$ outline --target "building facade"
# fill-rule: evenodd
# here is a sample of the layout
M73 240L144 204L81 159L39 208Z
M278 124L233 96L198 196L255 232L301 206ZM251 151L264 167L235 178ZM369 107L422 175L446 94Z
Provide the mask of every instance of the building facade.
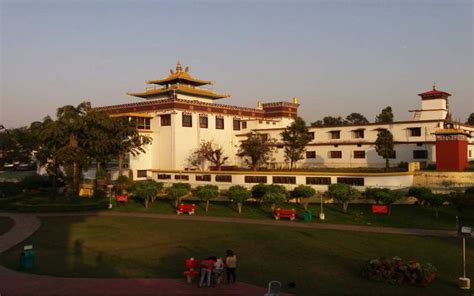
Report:
M266 103L258 102L256 108L241 107L216 103L216 100L229 96L217 93L208 88L213 82L195 78L189 74L189 67L184 68L179 62L174 70L170 70L169 76L163 79L147 81L151 87L142 92L129 93L129 95L145 99L140 102L94 108L95 110L108 112L111 116L128 117L135 120L141 133L149 135L153 141L146 149L146 153L130 158L129 165L135 176L145 176L146 171L159 170L171 170L175 171L192 169L188 159L199 146L202 141L212 141L223 148L225 155L229 157L225 165L241 167L245 166L244 160L236 155L240 145L250 132L258 132L276 140L274 158L269 164L270 169L286 168L288 164L285 159L280 133L297 117L299 105L296 97L288 101ZM307 145L305 158L297 163L299 167L376 167L385 166L385 161L375 152L375 143L379 129L387 129L392 133L395 141L395 152L391 160L391 165L397 165L402 162L419 162L431 164L436 162L435 139L434 131L442 127L449 112L449 93L437 90L433 86L433 90L419 94L421 101L420 109L410 111L413 115L412 120L389 123L370 123L366 124L316 127L309 127L313 140ZM470 139L467 147L469 160L474 160L474 143ZM457 127L470 134L474 134L474 126L458 124Z

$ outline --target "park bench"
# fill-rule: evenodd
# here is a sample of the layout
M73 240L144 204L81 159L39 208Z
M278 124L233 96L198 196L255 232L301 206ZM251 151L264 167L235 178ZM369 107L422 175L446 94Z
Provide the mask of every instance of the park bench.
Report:
M185 270L182 274L186 277L187 283L191 283L193 278L199 275L200 261L201 260L194 260L194 258L190 258L185 260Z
M289 218L292 222L296 217L296 210L292 209L283 209L277 208L274 212L274 216L275 220L279 220L281 218Z
M188 213L188 215L192 215L195 214L195 208L196 208L195 204L180 204L177 208L177 214L180 215L178 214Z
M372 213L377 214L388 214L388 205L383 205L375 204L371 206L372 212Z
M121 203L125 203L128 202L128 195L126 194L120 194L122 195L117 195L116 197L116 201Z

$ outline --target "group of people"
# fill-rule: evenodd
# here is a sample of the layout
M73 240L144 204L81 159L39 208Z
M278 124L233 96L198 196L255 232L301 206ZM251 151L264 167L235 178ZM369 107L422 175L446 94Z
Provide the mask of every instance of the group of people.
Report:
M227 284L234 283L236 282L236 268L237 258L232 250L227 250L226 255L224 259L218 258L214 256L209 257L201 261L200 268L200 275L199 287L210 287L213 278L218 285L221 281L225 270L227 280Z

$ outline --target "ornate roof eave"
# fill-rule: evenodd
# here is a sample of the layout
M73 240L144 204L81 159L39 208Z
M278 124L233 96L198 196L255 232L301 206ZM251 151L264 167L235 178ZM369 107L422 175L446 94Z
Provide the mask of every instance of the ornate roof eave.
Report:
M188 83L189 84L196 86L208 85L212 85L213 83L212 81L202 80L197 79L188 74L189 75L183 75L188 73L176 73L170 75L166 78L158 80L149 80L145 82L148 84L154 84L161 85L172 84L175 82L179 82L184 81Z
M177 86L168 88L150 89L144 92L136 93L126 93L129 95L143 98L147 98L151 96L167 93L171 93L175 92L178 93L189 94L204 97L214 99L220 99L230 97L230 95L226 94L219 94L208 90L192 88L180 85L181 86Z

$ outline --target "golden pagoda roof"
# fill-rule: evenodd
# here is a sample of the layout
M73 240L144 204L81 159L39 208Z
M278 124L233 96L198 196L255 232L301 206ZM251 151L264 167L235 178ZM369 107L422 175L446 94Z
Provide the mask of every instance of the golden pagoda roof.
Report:
M187 66L183 72L181 62L177 61L176 70L174 71L170 68L170 75L163 79L146 81L147 84L156 84L161 85L172 84L180 82L191 85L196 86L200 86L210 84L212 84L212 81L202 80L195 78L189 74L189 66Z
M445 129L440 129L436 130L433 134L438 135L465 135L469 137L471 137L470 136L469 132L459 128L443 128Z
M219 99L228 97L231 95L223 94L219 94L209 90L192 87L184 85L171 85L167 87L152 89L147 89L146 91L138 93L126 93L129 95L143 98L147 98L151 96L167 93L174 93L172 92L187 94L200 96L209 98L214 99Z

